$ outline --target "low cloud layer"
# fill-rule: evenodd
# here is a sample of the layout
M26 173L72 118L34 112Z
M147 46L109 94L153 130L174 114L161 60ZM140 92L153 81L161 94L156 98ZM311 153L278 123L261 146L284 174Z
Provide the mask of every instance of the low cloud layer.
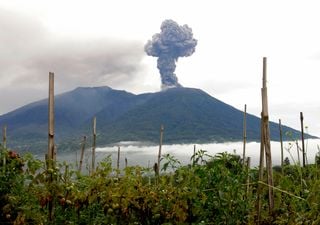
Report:
M36 93L43 94L43 89L47 88L48 72L50 71L56 73L56 90L69 90L79 86L100 86L104 85L113 86L119 86L119 84L132 81L136 78L144 68L141 62L145 54L143 50L143 43L132 41L117 40L105 38L95 39L73 39L62 38L51 33L41 24L41 21L27 15L18 14L14 12L0 9L0 91L10 93L10 99L1 93L0 100L1 105L0 114L15 107L13 103L24 95L19 89L31 93L24 93L31 98L35 98Z

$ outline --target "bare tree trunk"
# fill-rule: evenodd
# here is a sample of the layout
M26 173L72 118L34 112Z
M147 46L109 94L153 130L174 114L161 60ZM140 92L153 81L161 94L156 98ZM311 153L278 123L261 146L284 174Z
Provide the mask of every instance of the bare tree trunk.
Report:
M83 161L85 148L86 142L86 136L84 136L83 139L81 146L81 152L79 164L79 172L81 173Z
M303 118L304 120L303 114L301 111L300 114L301 128L301 132L302 148L302 152L303 160L302 158L303 162L303 167L305 167L305 157L306 159L305 151L304 136L304 131Z
M246 103L244 107L243 120L243 165L245 165L246 153L246 141L247 137L246 132L246 116L247 106Z
M160 137L159 148L158 157L157 170L158 176L160 173L160 168L161 152L162 148L163 136L164 129L163 125L161 125L160 132Z
M93 137L92 152L92 164L91 173L92 175L95 171L95 157L96 141L96 117L94 117L93 120Z

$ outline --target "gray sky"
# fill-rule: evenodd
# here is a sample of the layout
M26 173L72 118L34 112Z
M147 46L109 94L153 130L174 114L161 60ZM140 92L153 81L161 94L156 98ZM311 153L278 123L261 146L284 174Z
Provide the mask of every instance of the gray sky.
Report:
M269 111L271 120L276 121L281 118L284 124L300 129L299 112L304 111L305 121L310 133L320 136L320 101L317 95L320 70L320 36L319 27L320 15L317 1L273 0L266 1L254 0L197 1L179 0L166 0L158 1L146 0L132 1L128 0L108 1L59 1L33 1L0 0L0 115L23 105L47 97L47 89L48 71L55 72L56 93L68 91L80 86L100 86L107 85L116 89L123 89L135 93L154 92L160 90L160 76L156 66L156 58L147 56L144 51L144 45L156 33L160 32L160 26L163 20L172 19L181 25L186 24L191 27L198 42L195 53L189 57L178 59L176 74L182 86L200 88L217 98L240 109L247 103L249 112L258 116L261 110L262 57L268 57L268 77Z

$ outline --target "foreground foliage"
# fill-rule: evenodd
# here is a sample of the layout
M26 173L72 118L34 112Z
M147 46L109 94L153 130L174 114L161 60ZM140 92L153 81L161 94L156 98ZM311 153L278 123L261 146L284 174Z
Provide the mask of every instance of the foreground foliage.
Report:
M155 176L153 169L138 167L128 167L120 171L113 169L111 165L111 158L107 157L99 164L95 172L90 175L80 174L77 169L65 163L57 163L53 169L47 169L45 163L28 154L21 157L13 152L2 149L0 167L0 224L148 224L255 224L257 218L255 206L256 202L257 176L257 169L246 169L238 156L225 153L218 154L213 157L207 155L205 151L199 150L191 159L191 164L187 166L181 166L178 160L168 154L162 158L163 171L160 176ZM320 224L320 218L318 214L320 207L320 169L315 165L303 169L298 166L287 165L284 169L284 175L274 170L275 188L275 209L271 216L268 212L267 186L264 190L262 202L263 213L261 217L262 224ZM53 205L51 213L49 205Z

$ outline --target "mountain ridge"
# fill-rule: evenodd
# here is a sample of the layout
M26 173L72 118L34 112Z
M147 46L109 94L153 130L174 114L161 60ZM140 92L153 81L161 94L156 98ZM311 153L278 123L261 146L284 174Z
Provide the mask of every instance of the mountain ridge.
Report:
M232 141L242 141L243 112L209 95L201 89L177 87L158 92L151 93L135 94L122 90L116 90L106 86L99 87L79 87L74 90L55 96L55 136L58 149L63 150L77 150L82 136L91 136L91 119L96 116L98 133L97 142L98 146L102 146L123 141L143 141L153 143L158 143L160 125L164 124L165 130L164 142L169 144L182 143L202 143ZM8 140L12 147L23 150L41 151L47 147L47 98L39 101L25 105L0 117L0 124L8 124ZM260 118L247 113L247 135L248 141L260 141ZM270 122L270 132L272 140L278 140L278 124ZM291 132L294 136L298 136L300 132L284 125L282 130ZM310 135L305 137L314 137Z

